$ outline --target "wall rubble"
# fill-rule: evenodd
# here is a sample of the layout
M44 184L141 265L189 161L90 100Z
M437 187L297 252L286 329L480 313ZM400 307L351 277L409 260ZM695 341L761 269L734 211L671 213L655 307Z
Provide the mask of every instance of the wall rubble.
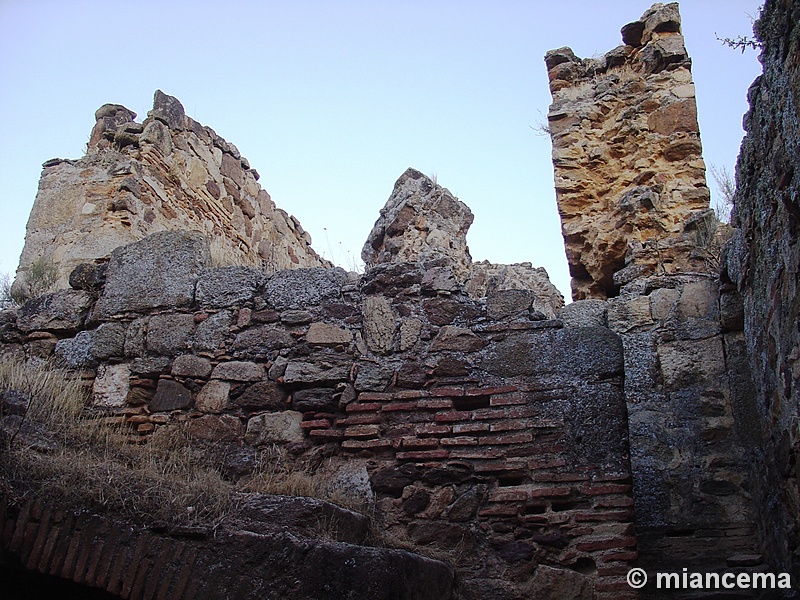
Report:
M640 19L622 28L623 44L596 59L580 59L567 47L549 51L545 58L553 100L548 115L557 200L575 300L616 296L620 287L638 277L654 274L706 271L703 252L698 251L697 237L713 237L714 214L710 211L698 124L694 84L681 30L677 3L653 5Z
M289 268L331 265L312 250L310 238L295 218L278 208L258 182L259 176L235 146L185 114L180 101L157 90L153 108L143 122L135 122L136 114L121 105L107 104L98 109L85 156L77 160L53 159L44 163L38 191L27 226L26 239L17 273L14 290L25 293L26 273L38 262L55 266L56 288L68 288L68 275L78 264L105 260L114 249L161 230L192 230L211 237L215 261L220 264L248 264L272 271Z
M93 403L110 421L128 427L132 436L146 437L182 423L198 443L223 444L236 455L282 447L302 464L316 466L319 477L364 500L373 501L382 529L401 545L445 553L455 565L461 598L536 598L556 582L574 591L574 598L634 598L623 577L637 557L622 375L623 361L621 339L604 326L570 327L533 309L533 298L523 290L496 290L480 301L470 298L448 267L401 262L376 265L361 277L340 269L306 268L280 271L268 277L253 267L208 267L207 242L196 233L161 232L112 252L104 285L95 291L62 290L28 302L11 321L3 313L3 355L51 356L76 370L93 386ZM56 318L63 306L82 306L76 322ZM131 287L132 269L145 287Z

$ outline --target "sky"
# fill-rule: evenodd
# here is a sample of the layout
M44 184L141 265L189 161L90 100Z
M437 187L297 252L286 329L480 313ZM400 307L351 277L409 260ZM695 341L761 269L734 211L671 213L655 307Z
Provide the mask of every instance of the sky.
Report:
M157 88L180 99L189 115L236 145L261 176L260 182L279 206L299 219L318 253L349 270L360 265L360 251L397 178L410 166L434 177L470 207L476 218L467 238L473 259L504 263L530 262L546 268L553 282L568 299L569 279L554 194L550 138L539 131L551 101L543 58L547 50L569 45L580 57L600 56L621 43L619 28L641 16L651 1L400 0L212 0L176 1L0 0L0 233L0 274L15 272L43 162L51 158L80 158L94 123L94 110L106 103L122 104L145 118ZM751 35L761 0L685 0L680 3L686 46L692 61L705 163L733 171L741 140L747 88L761 71L755 51L742 52L723 46L717 38Z

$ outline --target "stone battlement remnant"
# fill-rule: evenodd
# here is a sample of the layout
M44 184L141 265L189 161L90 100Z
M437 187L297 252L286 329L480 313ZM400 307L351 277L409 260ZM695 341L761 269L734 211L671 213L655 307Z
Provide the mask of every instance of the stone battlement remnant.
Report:
M696 242L698 229L703 236L714 216L709 207L709 191L706 184L690 59L685 51L677 3L653 5L639 20L622 27L623 44L599 58L580 59L567 47L548 52L545 58L553 100L547 118L552 139L556 194L575 299L616 297L619 287L639 276L705 270Z
M56 288L67 288L69 273L79 264L106 259L115 248L141 239L154 232L169 230L194 230L213 239L211 250L217 262L224 264L247 264L272 271L297 267L330 266L329 262L318 256L311 247L311 239L296 218L279 209L258 182L259 175L233 144L224 140L211 129L186 116L179 100L156 90L153 109L142 123L134 121L137 114L118 104L106 104L95 112L96 121L84 157L78 160L55 159L45 162L37 195L27 226L26 239L14 286L25 295L25 274L38 259L55 266Z

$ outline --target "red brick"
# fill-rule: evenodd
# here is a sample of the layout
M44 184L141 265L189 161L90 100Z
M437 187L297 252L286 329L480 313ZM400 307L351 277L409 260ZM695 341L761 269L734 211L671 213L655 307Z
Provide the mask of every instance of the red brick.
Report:
M535 470L562 467L566 465L566 460L562 458L535 458L533 459L528 459L527 465L530 470Z
M522 393L513 393L511 394L507 394L496 396L492 396L490 399L490 407L497 407L521 405L527 404L530 400L529 395Z
M438 397L460 397L464 395L464 390L461 388L450 388L445 387L441 388L436 388L431 391L431 395Z
M353 425L345 428L344 435L349 438L372 438L379 437L381 433L379 425Z
M344 432L338 430L326 429L320 430L310 430L309 435L312 439L321 440L329 440L333 441L340 440L344 438Z
M153 565L153 561L149 559L145 559L140 566L130 592L130 594L125 597L134 598L141 598L143 595L144 587L147 581L147 576Z
M52 555L57 541L61 532L61 528L59 526L55 526L50 529L47 540L44 547L41 558L37 567L35 568L42 573L47 573L49 569Z
M30 555L27 562L26 569L35 571L41 558L50 530L51 512L47 508L42 515L40 524L38 530L38 534L32 546Z
M585 481L588 479L588 475L576 473L538 473L530 475L533 482L572 482Z
M506 409L498 408L484 408L480 409L476 409L474 412L474 416L475 420L486 420L506 418L509 416Z
M386 448L391 448L392 444L391 440L383 439L355 440L346 440L342 442L342 449L363 449Z
M497 421L490 424L490 431L494 432L498 432L522 430L526 430L530 429L530 425L528 421L524 420L511 420L507 421Z
M597 571L597 575L601 577L613 576L618 575L626 575L631 568L630 564L623 563L621 564L611 564L598 566Z
M421 438L403 437L396 440L395 447L404 449L435 448L439 446L439 440L436 438Z
M421 425L417 425L414 430L417 435L445 435L451 433L453 427L445 425L427 424L423 424Z
M444 446L478 446L478 440L476 437L468 436L456 436L458 437L446 438L442 438L440 443Z
M526 464L521 461L516 461L511 460L507 461L496 461L479 463L474 466L476 472L487 473L487 472L502 473L516 473L523 475L527 469Z
M476 396L500 394L504 394L512 392L516 392L519 388L512 385L507 385L503 386L499 386L480 388L474 388L466 390L465 394L468 396Z
M409 402L395 402L381 406L384 413L385 412L413 411L417 410L417 401L413 401Z
M479 511L479 516L486 517L501 517L516 516L520 510L516 505L502 504L497 504L497 505L484 508Z
M450 451L450 458L457 459L465 459L469 460L482 459L492 459L501 458L504 456L502 451L498 449L486 448L475 449L471 448L467 448L463 449L454 449Z
M363 392L359 394L358 399L359 402L383 402L388 401L393 399L393 395L389 393L369 392Z
M423 390L403 390L394 393L393 398L397 400L411 399L415 399L429 396L428 395L428 392Z
M507 488L499 488L492 491L489 496L488 500L491 502L508 502L523 501L528 499L529 495L527 491L514 489L512 486Z
M461 434L462 433L487 432L491 429L488 423L479 423L471 422L469 423L460 423L453 425L453 433Z
M350 416L346 418L341 418L336 420L336 426L344 426L366 424L378 424L381 422L381 418L379 414L369 413L365 413L363 414L358 414Z
M637 542L636 537L630 536L625 537L617 537L581 542L576 545L576 550L584 552L593 552L598 550L617 549L635 547Z
M319 419L317 420L302 421L300 424L301 428L306 429L324 429L332 427L328 420L323 420Z
M174 592L172 598L183 598L186 587L191 577L197 552L195 548L190 548L189 552L183 564L183 568L179 574Z
M634 550L632 551L621 551L611 552L606 554L601 557L602 561L625 561L629 562L638 560L639 556L639 552Z
M521 433L519 434L514 434L494 436L485 436L479 438L479 445L498 445L521 444L530 442L534 439L531 433Z
M354 402L346 405L346 412L356 412L379 411L383 405L378 403L368 403Z
M581 491L586 494L592 495L611 494L627 494L631 492L631 486L626 484L615 484L608 483L604 484L587 484L581 487Z
M451 422L471 420L472 416L472 412L468 411L448 411L450 412L437 413L433 419L437 422Z
M453 401L449 399L445 398L438 398L434 399L427 399L419 400L417 404L420 409L448 409L453 408Z
M634 502L632 497L613 497L601 499L596 501L595 506L599 508L629 508L634 506Z
M506 408L505 410L507 418L525 418L536 417L538 413L538 409L534 407L524 406L513 406L515 407Z
M609 521L622 522L627 522L631 521L633 514L632 510L628 510L624 511L620 511L606 512L602 511L578 513L574 514L576 522L605 522Z
M573 488L561 486L563 487L554 487L538 488L531 490L530 495L532 498L553 497L563 497L571 495L572 489Z
M396 455L397 460L416 460L439 459L446 459L451 455L447 450L441 449L437 450L403 452L398 452Z

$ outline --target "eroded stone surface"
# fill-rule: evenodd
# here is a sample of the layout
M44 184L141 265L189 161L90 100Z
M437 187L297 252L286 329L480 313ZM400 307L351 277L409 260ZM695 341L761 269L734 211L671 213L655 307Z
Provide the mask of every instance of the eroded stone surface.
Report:
M14 287L24 293L26 272L38 258L50 262L56 267L57 287L66 288L70 272L80 264L108 257L115 248L141 239L154 232L166 230L188 230L202 233L213 239L212 249L216 264L252 265L270 272L280 269L331 265L312 250L310 237L295 218L278 208L258 182L258 174L232 145L204 126L186 116L179 100L156 90L153 109L143 123L135 123L136 114L122 106L109 104L98 109L86 156L78 160L47 161L43 169L36 199L27 226L26 239Z

